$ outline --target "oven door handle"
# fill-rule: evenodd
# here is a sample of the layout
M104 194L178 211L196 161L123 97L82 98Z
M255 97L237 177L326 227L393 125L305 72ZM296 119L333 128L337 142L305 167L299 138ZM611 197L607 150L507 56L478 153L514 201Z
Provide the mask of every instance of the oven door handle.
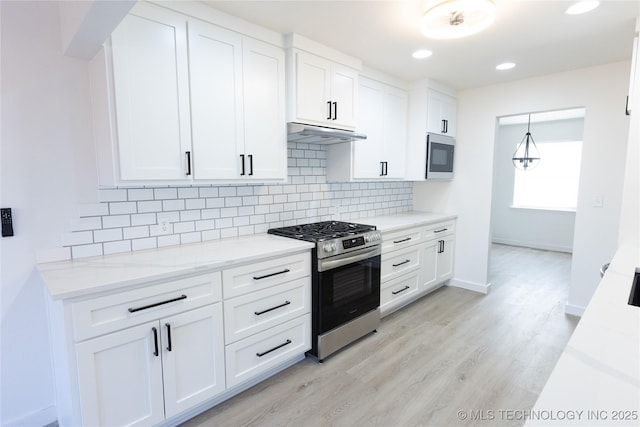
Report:
M356 255L341 257L339 259L319 260L318 265L318 271L321 272L337 268L353 263L368 259L377 256L381 254L381 249L379 245L372 249L365 252L360 252Z

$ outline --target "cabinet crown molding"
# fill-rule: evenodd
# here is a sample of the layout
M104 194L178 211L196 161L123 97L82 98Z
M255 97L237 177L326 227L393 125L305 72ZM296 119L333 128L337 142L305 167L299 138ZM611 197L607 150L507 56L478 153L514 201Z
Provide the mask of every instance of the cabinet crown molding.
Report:
M358 71L362 70L362 61L358 59L345 54L330 47L321 44L295 33L291 33L284 36L284 40L285 48L290 49L299 49L325 58L352 68Z

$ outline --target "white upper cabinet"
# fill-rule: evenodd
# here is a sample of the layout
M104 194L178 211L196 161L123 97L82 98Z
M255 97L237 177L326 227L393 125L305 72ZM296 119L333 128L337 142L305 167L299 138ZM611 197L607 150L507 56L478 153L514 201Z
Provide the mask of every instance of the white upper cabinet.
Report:
M288 72L289 98L287 121L350 130L356 129L356 112L359 104L358 99L359 71L361 67L360 61L292 33L289 37L290 43Z
M117 151L119 159L119 174L121 180L188 180L186 154L190 149L191 143L190 139L186 17L158 8L146 8L139 13L127 15L111 37L113 67L115 114L117 126Z
M408 93L401 89L369 78L361 77L359 85L359 107L357 117L358 131L367 135L367 139L350 143L329 145L327 149L327 179L333 182L338 181L361 180L380 180L403 179L405 174L405 154L407 135Z
M428 96L427 131L431 133L436 133L448 136L455 137L456 133L456 99L453 97L433 89L428 89Z
M306 52L296 51L295 56L295 71L296 75L295 98L295 111L289 121L328 126L346 129L355 129L355 114L358 80L358 71Z
M195 179L254 180L286 180L286 152L284 78L285 57L282 49L206 23L189 21L189 43L193 146L193 166Z
M96 144L101 185L109 186L181 184L195 182L285 181L287 176L285 104L285 54L282 48L155 5L142 3L137 5L112 35L109 49L93 61L93 101L96 114Z

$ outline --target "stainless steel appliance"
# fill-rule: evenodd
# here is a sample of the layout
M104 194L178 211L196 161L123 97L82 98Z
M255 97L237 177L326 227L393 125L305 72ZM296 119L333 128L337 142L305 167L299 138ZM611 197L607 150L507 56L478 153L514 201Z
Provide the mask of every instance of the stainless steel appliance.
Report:
M366 139L366 135L352 131L343 130L326 127L303 124L294 122L287 123L288 142L300 142L318 144L331 144L357 141Z
M376 330L380 323L379 305L380 297L381 234L374 226L335 221L327 221L316 223L270 229L267 233L314 242L316 246L312 254L312 348L309 353L318 357L319 361L365 335Z
M455 139L451 137L432 133L427 133L427 152L425 178L433 180L449 180L453 178Z

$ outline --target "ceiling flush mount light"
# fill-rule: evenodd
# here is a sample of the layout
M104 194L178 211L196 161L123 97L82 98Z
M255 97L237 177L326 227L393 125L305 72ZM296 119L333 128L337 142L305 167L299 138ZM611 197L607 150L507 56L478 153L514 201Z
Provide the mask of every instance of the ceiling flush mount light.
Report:
M575 3L566 10L566 13L572 15L582 14L593 10L599 6L600 2L595 0L583 0Z
M503 71L504 70L508 70L513 68L517 65L515 63L511 62L504 62L506 63L502 63L496 66L496 69L499 70Z
M431 0L426 3L426 11L423 16L421 24L422 33L427 37L437 39L451 39L463 37L482 31L492 23L495 17L495 4L493 0Z
M413 51L412 57L416 59L423 59L432 56L432 51L425 49L421 49L414 52Z
M528 121L527 131L517 148L512 158L513 165L518 169L525 171L535 168L538 164L540 160L540 155L530 131L531 114L529 114Z

